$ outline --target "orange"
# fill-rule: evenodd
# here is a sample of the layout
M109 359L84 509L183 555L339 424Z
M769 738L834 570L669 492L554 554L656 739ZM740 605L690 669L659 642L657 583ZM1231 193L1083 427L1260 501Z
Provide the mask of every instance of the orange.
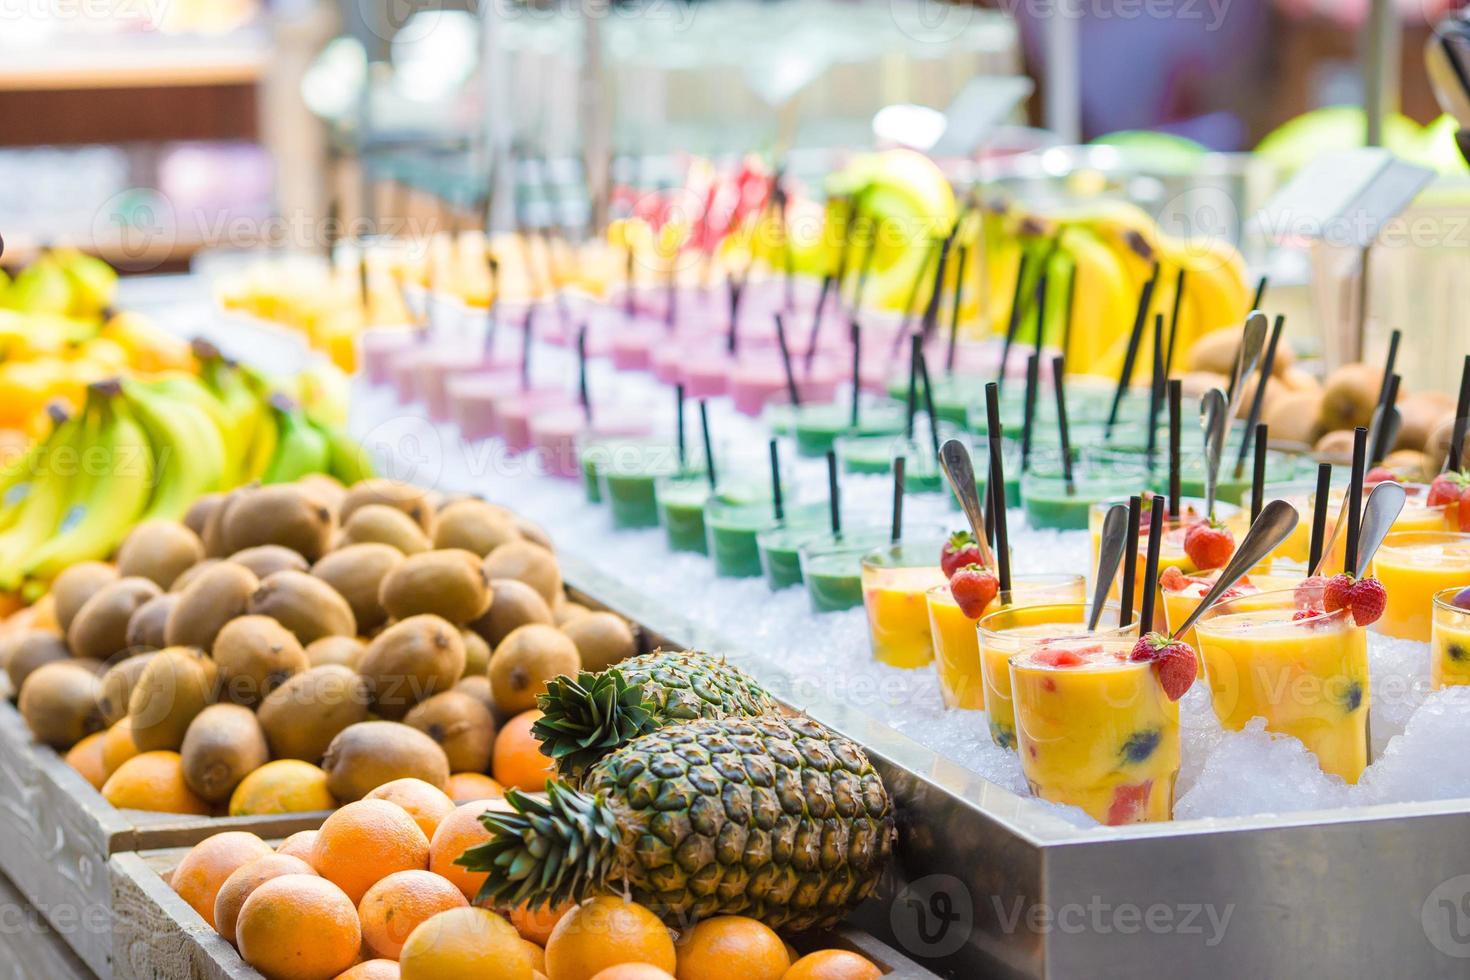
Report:
M243 959L271 980L331 980L357 962L362 936L355 908L349 898L334 884L318 876L288 874L268 880L255 889L241 908L237 925L238 948Z
M544 975L545 965L545 955L543 947L523 938L522 942L530 961L532 968L535 973Z
M338 976L335 980L399 980L400 976L399 964L395 961L383 959L373 959L358 964Z
M311 853L319 832L315 830L304 830L291 835L276 847L276 854L287 855L297 857L309 863L311 859Z
M108 778L126 761L140 753L132 737L131 718L125 717L103 732L102 759L105 774Z
M409 936L418 925L440 912L455 908L465 907L468 903L455 885L430 871L399 871L384 878L369 889L357 907L364 941L370 951L377 956L397 960Z
M742 916L718 916L700 922L682 936L677 946L677 980L779 980L791 964L783 941L772 929L757 920Z
M273 852L263 840L253 833L234 831L215 835L197 844L182 860L171 876L170 883L175 891L214 928L214 917L217 895L225 881L239 868Z
M675 980L673 974L651 964L635 963L625 963L606 968L593 976L590 980Z
M184 780L180 754L170 751L155 751L137 755L123 763L103 785L102 794L107 801L117 808L181 814L210 815L211 809L208 803L192 792Z
M486 873L470 871L454 862L469 848L490 840L490 833L480 821L480 816L489 809L497 808L495 802L486 800L462 804L441 822L431 842L429 867L431 871L449 880L459 888L468 901L474 902L476 893L487 877Z
M439 913L421 924L412 932L404 946L399 962L403 980L461 980L472 977L476 980L532 980L533 969L523 941L505 919L485 909L465 907Z
M317 766L301 760L281 759L264 764L247 775L232 792L228 812L232 816L249 816L324 811L334 809L337 803L327 788L327 774Z
M398 805L413 817L427 838L431 838L440 821L454 811L454 801L443 791L425 781L414 778L401 778L381 785L367 794L366 799L381 799Z
M504 796L504 786L484 774L467 772L451 774L446 790L453 802L458 803L486 799L500 798Z
M545 946L555 926L576 904L569 902L561 905L544 905L532 910L526 903L509 910L508 917L522 937L541 946Z
M547 779L554 777L555 771L551 760L539 751L539 742L531 732L531 725L543 715L539 710L530 710L517 715L508 721L495 738L491 768L494 779L503 786L532 791L544 790Z
M567 913L556 925L546 945L546 964L548 980L584 980L608 967L625 963L648 963L672 973L676 965L675 947L669 931L653 912L642 906L613 897L598 897L586 902Z
M883 975L881 970L869 960L854 952L838 949L828 949L811 953L795 961L785 974L782 980L876 980Z
M236 929L240 909L253 891L267 880L287 874L316 874L309 864L300 858L279 854L269 854L250 861L238 868L226 878L216 894L213 922L217 933L233 946L236 942Z
M96 732L87 736L73 746L65 755L65 761L80 774L96 789L100 790L105 783L107 776L103 756L104 740L107 732Z
M429 858L429 842L412 817L400 807L383 800L362 800L351 803L330 815L322 824L312 850L311 863L322 876L339 886L354 903L360 902L371 886L394 872L427 869Z

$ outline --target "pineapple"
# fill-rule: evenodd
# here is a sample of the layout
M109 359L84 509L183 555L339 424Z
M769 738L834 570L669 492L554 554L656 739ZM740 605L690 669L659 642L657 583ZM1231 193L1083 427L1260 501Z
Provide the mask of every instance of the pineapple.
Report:
M622 747L589 768L582 791L560 782L549 783L545 801L510 790L506 797L516 812L487 812L480 818L493 837L466 851L456 863L488 875L476 901L500 907L579 901L598 894L626 893L678 928L713 915L736 914L757 918L773 928L830 928L875 890L890 853L895 829L892 802L876 771L857 744L807 717L701 720L662 728Z
M556 761L560 778L576 783L588 767L622 745L664 726L695 720L734 717L754 717L779 712L779 705L752 677L721 659L703 653L657 651L623 661L616 667L600 673L580 672L576 680L563 676L551 681L538 703L543 715L532 728L543 753Z

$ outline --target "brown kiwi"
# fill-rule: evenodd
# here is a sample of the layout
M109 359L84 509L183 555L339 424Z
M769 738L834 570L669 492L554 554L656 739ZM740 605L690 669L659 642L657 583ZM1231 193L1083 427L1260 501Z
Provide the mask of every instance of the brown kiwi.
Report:
M273 574L260 581L258 589L249 597L247 611L253 615L269 616L291 631L304 646L325 636L355 636L357 632L356 620L346 600L324 581L305 572L285 570Z
M233 704L214 704L206 708L195 717L187 729L180 750L184 780L197 795L210 803L222 803L245 777L269 761L270 756L263 730L255 715L250 709Z
M467 694L479 701L493 714L495 707L488 676L484 674L472 675L466 675L452 690Z
M88 599L100 589L121 577L114 565L98 561L85 561L71 565L58 574L52 583L50 593L53 597L55 616L60 629L63 634L68 630L73 619Z
M463 674L465 659L463 640L454 625L434 615L419 615L401 621L390 626L373 639L359 662L358 671L364 679L375 711L383 717L396 720L402 718L414 705L436 693L450 689Z
M484 559L484 568L487 579L514 579L522 581L536 589L548 604L554 604L562 593L562 578L555 556L547 549L537 544L525 540L507 543L498 548Z
M555 626L564 627L572 621L591 612L585 605L564 599L553 607L553 615Z
M127 632L130 621L135 612L147 602L161 595L160 587L152 580L138 575L120 579L96 592L75 616L67 633L67 643L74 656L105 660L128 648Z
M535 708L537 695L545 692L547 681L561 675L576 676L581 663L577 647L564 633L552 626L533 624L518 628L506 637L495 649L490 662L488 674L497 707L505 713L514 714Z
M311 668L293 677L266 697L258 710L258 716L267 738L274 758L292 758L317 763L335 737L343 730L368 718L369 707L362 679L351 669L338 665L325 665Z
M162 649L166 644L165 635L167 619L180 597L178 593L169 592L156 596L135 610L128 623L125 637L128 650L135 652Z
M563 631L576 646L581 659L582 670L599 672L637 654L637 641L633 631L625 619L610 612L599 611L586 613L564 626Z
M306 655L312 667L328 664L339 664L355 670L367 645L360 638L343 636L327 636L314 641L305 648Z
M221 498L209 511L203 529L199 533L208 557L222 558L239 548L231 547L225 536L225 523L229 513L235 503L258 487L253 484L234 489L225 494Z
M302 476L295 484L317 499L334 514L339 512L348 490L342 482L329 474L321 473L313 473Z
M154 653L146 653L117 662L101 678L102 688L99 698L99 709L108 728L127 717L132 690L153 657Z
M378 598L390 617L402 619L421 614L433 614L457 625L462 625L482 615L488 609L491 599L480 558L472 552L460 549L444 549L408 556L391 570L382 581Z
M177 594L182 592L199 577L207 571L221 563L225 559L209 557L186 570L177 577L169 588L169 592Z
M492 579L490 583L491 603L487 612L469 624L468 628L479 634L493 650L510 632L521 626L536 623L554 625L554 615L549 605L537 590L523 582L513 579Z
M491 648L482 636L469 629L462 629L461 636L466 650L466 661L462 677L469 677L486 674L491 653Z
M259 586L258 578L245 567L223 560L196 576L180 594L179 600L170 613L165 628L165 639L168 646L191 646L206 650L211 649L218 631L230 620L245 613L251 596Z
M452 772L486 772L489 766L496 727L492 713L475 696L451 689L433 696L416 706L404 719L405 723L425 733L443 748Z
M392 546L403 554L413 554L429 550L432 546L429 538L415 521L395 508L377 504L370 504L360 508L342 522L342 545L365 543L380 543Z
M17 692L22 689L27 678L40 667L52 662L71 660L71 653L63 638L51 631L32 629L16 639L12 645L6 667L12 690Z
M252 708L292 676L311 666L303 647L294 634L273 619L259 615L245 615L232 620L221 629L212 648L213 658L218 666L222 699Z
M454 502L438 511L433 534L433 546L438 549L456 548L466 550L483 557L501 545L522 538L514 521L504 510L479 500L467 499Z
M331 586L347 601L353 612L359 632L368 635L389 618L379 599L380 585L386 576L405 556L395 548L383 543L351 544L326 555L312 567L311 573Z
M182 520L185 525L203 540L206 527L212 514L224 499L225 493L210 493L199 498L189 507Z
M281 545L267 544L244 549L231 555L229 560L248 568L261 579L281 570L308 571L310 564L297 552Z
M1382 377L1381 367L1357 362L1342 365L1330 374L1324 383L1320 422L1323 431L1332 431L1369 425L1378 398Z
M348 490L340 509L341 520L345 524L358 509L371 505L384 505L400 511L410 517L427 536L432 531L434 518L433 504L428 491L415 485L382 478L372 478L358 483Z
M442 790L446 788L450 772L448 760L442 748L428 735L407 725L391 721L369 721L353 725L341 732L332 742L323 758L322 767L328 774L327 789L342 804L359 800L382 784L403 778L418 778Z
M216 701L218 673L215 663L201 651L192 647L172 646L153 654L134 685L129 698L129 714L135 743L142 752L161 750L178 751L189 724L206 707Z
M1319 462L1328 462L1338 465L1350 464L1353 455L1355 434L1353 430L1335 430L1325 434L1313 445L1312 454Z
M130 532L119 547L116 557L118 571L121 576L141 576L154 582L162 589L169 589L178 576L204 558L204 545L198 535L182 523L164 520L150 520L139 525Z
M96 701L102 684L95 673L75 661L46 663L31 673L19 693L19 710L36 739L58 750L68 749L83 738L106 727Z
M276 544L292 549L308 561L314 561L327 551L335 525L333 512L309 492L289 483L254 488L231 504L224 519L223 542L230 552L267 544Z

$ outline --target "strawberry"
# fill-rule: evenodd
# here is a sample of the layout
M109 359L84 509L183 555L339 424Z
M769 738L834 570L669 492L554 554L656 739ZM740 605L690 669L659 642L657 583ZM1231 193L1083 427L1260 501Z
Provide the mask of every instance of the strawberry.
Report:
M1349 603L1349 597L1354 580L1353 576L1346 573L1341 573L1332 577L1325 582L1322 589L1322 606L1324 611L1330 613L1347 607Z
M1436 476L1430 485L1426 501L1427 506L1435 507L1457 503L1461 498L1462 492L1470 481L1463 472L1445 472Z
M1458 501L1458 527L1461 532L1470 532L1470 484L1467 484L1461 491Z
M1185 553L1198 569L1203 570L1220 568L1227 564L1234 550L1235 544L1232 533L1218 522L1204 521L1190 527L1185 536L1184 545Z
M970 564L979 564L981 560L980 550L972 534L968 531L960 531L951 534L942 547L940 558L940 567L946 577L951 577L959 569Z
M1323 603L1324 592L1328 579L1320 575L1312 575L1302 579L1295 587L1295 598L1296 604L1306 610L1319 610Z
M1155 632L1151 632L1140 638L1130 653L1130 661L1152 663L1164 692L1173 701L1179 700L1194 682L1198 669L1198 661L1195 651L1188 644Z
M1116 826L1146 821L1148 800L1151 794L1152 780L1148 780L1134 785L1121 785L1115 788L1106 817L1106 825Z
M966 617L978 621L999 592L998 579L993 572L976 563L969 563L957 569L950 577L949 586L953 597Z
M1161 573L1159 581L1161 589L1171 592L1178 592L1188 584L1188 580L1180 568L1176 566L1169 566Z
M1369 470L1364 479L1364 487L1371 487L1383 482L1392 481L1397 479L1393 472L1382 466L1375 466Z
M1051 667L1071 667L1080 666L1088 662L1077 649L1066 647L1057 648L1044 648L1037 651L1033 656L1033 660L1038 664Z
M1293 622L1299 622L1314 619L1322 614L1310 608L1297 609L1292 618Z
M1323 590L1323 610L1328 613L1347 608L1357 626L1368 626L1382 616L1386 603L1386 592L1379 580L1369 577L1357 579L1343 572L1329 580Z

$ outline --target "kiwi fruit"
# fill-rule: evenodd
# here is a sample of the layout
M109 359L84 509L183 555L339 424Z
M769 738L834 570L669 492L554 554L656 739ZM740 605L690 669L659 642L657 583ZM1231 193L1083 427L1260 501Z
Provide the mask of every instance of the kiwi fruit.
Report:
M190 646L210 650L219 631L230 620L246 613L251 596L259 587L259 580L248 568L223 560L194 577L179 595L179 600L169 614L165 629L165 639L168 646Z
M1336 430L1325 434L1314 444L1312 454L1320 462L1347 465L1351 463L1354 447L1354 430Z
M326 555L312 567L311 573L331 586L347 601L353 612L359 632L369 634L385 622L389 616L378 598L382 581L395 566L405 559L402 553L390 545L379 543L351 544Z
M305 572L285 570L273 574L260 581L259 586L249 598L247 612L253 615L269 616L291 631L304 646L325 636L356 636L357 624L351 608L345 599L323 580Z
M576 676L581 664L578 648L569 637L554 627L541 624L530 624L512 631L493 651L488 672L492 691L498 709L511 715L535 708L537 695L545 692L547 681L561 675Z
M305 652L310 665L314 667L326 664L338 664L355 669L366 647L365 643L356 637L338 636L327 636L319 639L306 646Z
M340 481L327 473L310 473L296 480L296 486L309 493L335 514L339 512L347 493L347 487Z
M1282 441L1311 446L1320 435L1318 426L1322 397L1320 393L1313 391L1294 391L1281 394L1262 414L1262 420L1267 424L1272 441Z
M483 615L468 624L468 628L481 636L493 650L510 632L521 626L535 623L551 625L555 622L551 607L537 590L523 582L513 579L492 579L490 583L491 601L489 608Z
M417 703L437 693L450 689L462 676L465 663L464 645L458 629L440 617L426 614L411 617L391 625L372 640L358 664L358 671L364 680L375 711L384 718L400 720Z
M291 484L277 484L253 489L231 503L224 518L222 540L230 552L270 544L281 545L295 551L309 562L314 561L327 551L335 526L333 512L309 492Z
M218 667L222 697L235 704L253 707L292 676L309 668L310 663L302 645L294 634L272 618L259 615L245 615L232 620L221 629L212 648L213 659Z
M554 604L562 594L562 578L555 556L546 548L526 540L507 543L498 548L483 560L486 579L517 579L533 587L548 604Z
M75 661L60 661L41 665L29 675L19 694L19 710L37 740L59 750L66 750L88 735L102 730L105 726L97 701L102 683L95 673Z
M446 753L432 738L415 728L394 721L367 721L350 726L337 735L325 753L321 766L328 774L327 789L342 804L359 800L381 785L403 777L420 779L442 790L447 787L450 770Z
M181 573L174 581L169 589L169 593L181 593L199 577L212 568L221 563L224 559L211 557L207 558Z
M637 641L632 629L626 620L612 612L596 611L587 613L564 626L562 631L574 643L580 656L582 669L595 672L601 671L637 654Z
M101 678L102 687L97 704L106 724L109 728L127 716L132 691L153 657L154 653L146 653L120 661L112 666Z
M225 523L229 513L235 503L258 487L252 484L234 489L223 495L209 511L202 530L198 532L204 544L207 557L223 558L233 551L240 550L240 547L231 547L225 537Z
M74 656L105 660L128 648L127 632L132 615L147 602L162 595L160 588L153 580L139 576L130 576L118 580L100 589L86 602L73 619L67 633L67 643Z
M310 564L298 552L280 545L268 544L247 548L230 555L229 560L250 569L258 578L263 579L277 571L288 570L304 572L309 570Z
M360 508L342 522L342 545L365 543L378 543L390 545L403 554L413 554L429 550L432 546L430 539L415 521L397 509L379 504L370 504Z
M1376 406L1382 379L1381 368L1358 362L1343 365L1329 375L1324 384L1320 423L1321 431L1351 430L1355 427L1369 425Z
M269 761L270 756L264 732L254 713L246 707L221 703L206 707L189 724L180 749L183 777L190 789L208 803L224 802L245 777Z
M563 627L574 620L591 612L587 607L579 603L564 598L553 607L553 614L554 624L559 627Z
M400 511L412 519L426 536L432 532L434 517L433 503L427 490L414 485L384 478L373 478L359 482L348 490L340 508L340 518L345 525L352 515L361 508L372 505L382 505Z
M469 695L482 703L493 714L495 707L489 680L486 674L467 675L456 684L452 690Z
M1393 448L1423 450L1429 446L1436 430L1446 422L1452 422L1456 411L1455 399L1444 393L1427 391L1411 393L1397 402L1396 407L1400 413L1402 424Z
M540 525L519 515L513 515L513 520L517 529L522 537L531 543L539 545L549 551L554 552L555 550L551 537Z
M1439 467L1438 459L1433 460L1422 451L1410 449L1399 449L1390 453L1383 459L1382 464L1400 479L1409 482L1430 482Z
M448 760L451 772L486 772L489 766L496 725L490 710L472 695L460 691L450 690L430 697L413 708L404 719L406 724L426 734L441 746Z
M339 665L324 665L311 668L292 677L266 697L258 709L258 717L267 738L273 758L301 759L315 764L320 760L335 737L344 730L368 718L369 707L362 680L352 669Z
M129 699L129 713L134 741L140 751L179 750L190 722L206 707L215 702L218 688L218 671L215 663L198 649L180 646L171 646L153 654L134 684Z
M116 556L117 570L122 577L137 576L149 579L163 589L169 589L178 576L205 557L203 542L197 534L182 523L164 520L149 520L135 527L122 542Z
M483 557L501 545L522 538L513 520L504 510L479 500L466 499L452 503L438 511L433 534L433 546L438 549L459 548Z
M480 558L472 552L460 549L443 549L409 556L395 566L382 580L379 598L384 609L394 619L404 619L421 614L433 614L457 625L462 625L482 615L488 607L491 597Z
M179 600L179 594L169 592L153 597L135 610L128 623L125 637L127 649L134 652L162 649L166 644L165 635L167 618Z
M486 674L491 653L491 648L482 636L469 629L462 629L460 633L465 646L466 660L462 678Z
M97 591L121 577L114 565L100 561L85 561L71 565L58 574L52 583L50 593L54 601L55 618L63 635L69 630L72 621L85 603Z
M48 663L73 659L65 641L53 631L32 629L27 631L16 639L12 645L6 667L12 690L18 692L23 688L26 680L32 673Z
M189 508L182 519L182 523L196 534L203 541L205 530L210 517L224 499L225 493L216 492L207 494L197 499Z

